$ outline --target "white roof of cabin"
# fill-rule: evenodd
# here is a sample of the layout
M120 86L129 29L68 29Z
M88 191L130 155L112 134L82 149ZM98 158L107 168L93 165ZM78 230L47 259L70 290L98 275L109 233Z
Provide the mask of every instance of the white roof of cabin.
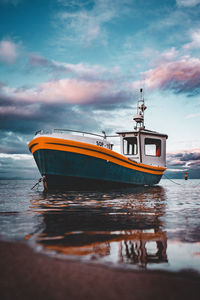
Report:
M168 136L168 135L154 131L149 130L145 129L141 129L143 130L140 130L140 134L157 136L161 137L165 137L167 140ZM120 135L123 134L132 134L137 135L139 131L122 131L118 132L115 132Z

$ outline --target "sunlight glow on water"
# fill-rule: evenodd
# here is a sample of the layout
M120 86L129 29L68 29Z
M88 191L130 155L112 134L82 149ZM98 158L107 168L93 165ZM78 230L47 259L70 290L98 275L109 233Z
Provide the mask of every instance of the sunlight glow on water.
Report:
M160 269L171 270L192 269L200 272L200 203L199 198L200 180L175 180L181 185L176 185L167 180L162 180L160 186L135 188L136 189L105 192L87 192L43 193L40 189L30 190L34 183L30 181L9 181L1 180L0 185L0 218L1 238L28 242L35 248L40 248L45 253L64 257L68 256L110 264L146 269Z

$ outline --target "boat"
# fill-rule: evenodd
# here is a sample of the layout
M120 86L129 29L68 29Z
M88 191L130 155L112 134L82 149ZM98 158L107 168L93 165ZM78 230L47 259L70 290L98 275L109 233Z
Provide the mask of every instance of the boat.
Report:
M167 135L146 129L144 125L144 113L146 108L143 96L143 90L140 88L140 97L137 103L137 113L133 119L136 124L133 130L129 131L120 131L116 133L115 138L117 137L120 142L120 153L113 150L113 143L109 140L114 136L107 136L104 131L102 135L81 131L75 131L68 129L54 129L50 132L46 132L42 130L36 132L35 136L30 142L28 146L33 155L38 168L42 176L44 187L46 189L87 190L107 188L115 188L151 185L158 184L166 168L166 143Z

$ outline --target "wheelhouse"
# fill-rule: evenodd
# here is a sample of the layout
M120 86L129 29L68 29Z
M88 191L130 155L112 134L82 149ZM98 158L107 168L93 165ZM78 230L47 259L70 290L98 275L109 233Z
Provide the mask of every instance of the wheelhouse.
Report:
M131 160L140 163L157 166L162 167L166 167L166 140L168 136L164 134L161 134L156 132L143 129L143 130L134 131L130 132L122 131L124 132L117 132L120 137L120 152Z

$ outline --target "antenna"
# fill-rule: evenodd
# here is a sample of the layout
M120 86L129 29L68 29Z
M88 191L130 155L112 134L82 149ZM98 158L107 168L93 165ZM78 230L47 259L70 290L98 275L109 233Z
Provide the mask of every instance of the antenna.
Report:
M140 98L137 102L137 113L134 117L133 119L136 123L136 126L133 128L137 130L138 129L140 130L145 128L144 123L144 111L145 111L147 107L145 105L143 95L143 90L141 87L140 92Z

